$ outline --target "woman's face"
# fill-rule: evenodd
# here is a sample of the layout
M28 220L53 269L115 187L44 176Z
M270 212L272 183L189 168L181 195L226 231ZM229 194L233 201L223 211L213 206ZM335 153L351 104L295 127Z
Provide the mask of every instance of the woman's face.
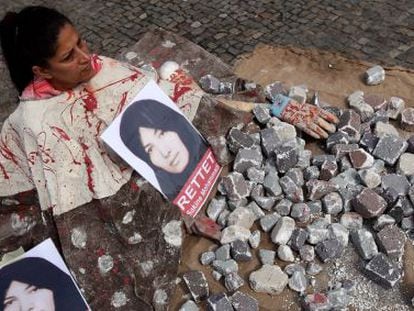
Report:
M46 79L57 89L62 90L68 90L74 88L79 84L87 81L91 79L95 73L91 64L91 57L87 46L84 40L82 40L74 27L70 24L66 24L61 29L58 37L57 48L55 55L47 60L49 67L45 68L34 65L33 70L36 75Z
M4 302L3 303L5 311L28 311L26 310L35 311L54 311L55 309L53 293L51 290L43 288L38 288L32 285L24 283L17 281L12 281L6 293Z
M179 136L175 131L165 131L157 129L143 127L139 127L139 136L146 153L148 154L151 161L154 165L170 173L180 173L184 171L189 161L189 152Z

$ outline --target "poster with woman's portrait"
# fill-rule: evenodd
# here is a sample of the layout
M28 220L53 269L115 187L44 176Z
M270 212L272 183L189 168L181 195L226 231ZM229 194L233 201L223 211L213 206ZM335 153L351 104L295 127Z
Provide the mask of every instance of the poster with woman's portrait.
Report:
M38 245L18 258L0 268L0 310L9 311L21 310L66 311L81 310L79 311L91 310L87 304L64 262L51 239L48 239Z
M205 202L220 173L221 169L206 141L180 111L173 101L161 90L155 82L151 81L139 92L107 128L101 136L105 143L130 165L136 171L147 180L168 199L180 208L183 213L195 217Z

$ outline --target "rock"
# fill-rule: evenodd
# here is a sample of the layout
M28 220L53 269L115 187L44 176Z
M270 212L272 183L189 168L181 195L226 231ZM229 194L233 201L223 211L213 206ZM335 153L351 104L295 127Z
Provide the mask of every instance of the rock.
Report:
M332 178L337 175L338 171L338 166L336 162L337 161L324 161L321 166L320 172L319 175L319 179L323 180L328 181Z
M361 257L366 260L369 260L378 254L378 249L373 236L372 233L367 230L362 228L363 229L359 229L352 232L351 237L353 243Z
M413 166L414 160L414 154L412 153L403 153L400 157L398 161L397 168L397 173L404 175L414 175L414 164Z
M213 270L212 273L212 277L217 281L219 281L222 277L223 275L217 271Z
M274 213L268 214L260 219L260 225L263 231L265 232L269 232L274 226L280 218L281 216L276 212Z
M226 244L216 249L215 254L215 259L218 260L225 261L230 259L230 244Z
M311 214L309 206L305 203L297 203L293 205L291 211L290 216L299 222L306 222L310 220Z
M262 154L259 148L252 148L248 149L240 148L238 152L234 161L233 167L234 171L244 174L245 174L248 168L254 167L258 168L262 165L263 158Z
M391 135L396 136L398 137L399 135L398 131L392 124L383 122L377 122L375 125L375 135L380 138L386 135Z
M327 194L336 190L337 190L337 188L335 184L329 181L325 181L321 180L312 179L307 182L306 181L306 186L308 195L308 199L312 201L321 199L321 198Z
M286 199L282 199L274 208L275 211L277 212L282 216L287 216L290 214L291 208L293 203L290 201Z
M270 100L270 101L274 101L277 95L281 94L284 95L288 95L288 91L286 85L285 85L281 82L277 81L270 84L266 85L264 91L266 98Z
M219 214L219 215L216 222L217 222L220 226L225 227L227 226L227 222L229 214L230 214L230 210L226 209Z
M394 192L399 196L403 196L407 194L410 188L410 184L405 176L397 174L387 174L382 176L382 188L385 190L391 189Z
M305 229L300 228L296 228L292 233L289 243L289 244L293 250L298 251L300 250L305 243L307 239L309 234L308 233Z
M259 252L259 258L262 265L273 265L275 260L276 252L271 250L264 249L260 249Z
M259 230L256 230L252 232L248 239L248 241L251 247L254 249L258 247L260 243L261 238L261 234Z
M281 270L279 266L273 265L263 265L259 270L255 271L250 274L249 279L250 286L254 291L258 292L272 294L270 295L280 294L286 286L288 282L288 276Z
M300 271L295 271L289 280L288 284L291 289L297 292L302 293L305 291L308 285L308 281L304 273Z
M308 238L308 242L313 245L317 244L329 238L329 232L327 228L329 224L323 219L319 219L317 220L316 220L311 224L307 226Z
M225 244L230 243L236 240L240 240L245 241L250 237L250 231L244 227L239 226L235 225L232 225L227 227L222 230L222 234L220 242L221 244Z
M292 263L285 266L284 271L288 276L292 276L294 273L294 272L298 271L304 274L305 273L305 269L304 268L301 264L296 263Z
M251 228L256 218L254 214L251 210L246 207L237 207L234 211L229 214L227 222L228 226L232 226L232 225L244 227L244 228L249 229Z
M293 168L289 170L285 175L286 176L293 180L296 185L300 187L304 185L304 179L302 170L298 168Z
M257 168L255 167L249 167L251 168L247 169L247 178L251 181L258 183L263 183L264 181L265 175L265 171Z
M339 193L335 192L331 192L323 197L322 200L323 205L324 209L324 212L328 214L335 215L339 214L343 209L343 204L342 199Z
M213 76L213 75L207 74L209 75L202 76L199 81L199 83L201 87L205 92L213 94L219 94L220 90L220 80Z
M191 300L189 300L183 304L180 308L179 311L199 311L199 309L195 302Z
M215 253L211 251L207 251L207 252L202 253L200 257L200 263L203 265L208 265L212 263L216 258Z
M351 110L348 110L344 111L340 118L340 121L337 126L338 131L340 131L348 134L349 139L350 137L350 142L359 141L361 134L360 135L361 121L361 117L355 111Z
M312 262L315 258L315 248L310 245L305 245L300 248L299 253L302 260L306 262Z
M335 144L348 144L350 141L350 139L347 133L345 132L339 131L329 135L329 136L326 141L326 148L329 152Z
M212 199L206 211L208 217L213 220L216 221L221 212L227 208L227 205L225 197L217 197Z
M385 215L385 214L378 217L373 226L373 228L374 230L379 231L385 227L391 225L395 224L395 219L389 215Z
M272 128L266 128L261 131L261 145L265 156L269 157L273 155L274 155L274 150L278 147L279 147L281 143L277 134L276 130Z
M382 83L385 79L385 71L381 66L377 65L370 68L365 72L365 76L366 82L368 85L377 85Z
M359 170L358 173L360 177L361 180L365 186L371 189L378 187L381 183L381 177L375 170L371 169L366 169L362 170Z
M339 257L342 254L343 248L339 240L335 239L330 239L318 243L315 248L316 253L320 259L324 263Z
M402 128L407 131L412 132L414 131L414 108L405 108L401 113L401 117L400 124L401 128Z
M341 244L343 248L344 249L348 244L349 237L349 233L348 229L339 223L334 223L328 226L329 236L332 239L337 239Z
M244 281L236 272L232 272L224 276L225 277L224 284L227 290L231 292L232 292L238 289L244 285Z
M306 167L310 166L310 161L312 154L313 153L309 150L305 150L307 149L303 150L300 150L298 156L298 162L296 163L296 167L301 169L305 169Z
M379 253L371 259L371 261L366 264L364 268L365 273L370 279L386 288L392 288L400 280L402 275L400 270L385 254Z
M248 243L244 241L237 240L231 243L231 254L232 258L238 262L242 262L249 261L253 258L252 257Z
M285 146L281 146L283 147L278 148L276 154L276 165L277 169L280 173L284 173L295 166L297 164L298 160L298 150L295 148Z
M259 311L259 302L254 298L242 292L238 291L237 290L230 298L232 304L235 311Z
M312 165L319 167L321 167L322 164L327 161L336 161L335 156L334 156L330 154L323 154L319 155L315 155L312 160Z
M225 261L219 260L214 260L212 264L212 267L221 274L224 275L228 274L232 272L237 272L238 270L238 265L236 261L232 259L230 259Z
M255 218L255 220L260 219L260 218L265 216L265 214L261 208L254 202L250 202L246 207L248 210L252 212Z
M414 153L414 135L412 136L407 139L407 143L408 147L407 148L407 152Z
M207 311L233 311L233 309L232 305L230 301L225 293L217 293L219 294L214 294L210 296L207 300Z
M322 211L322 202L319 200L315 200L317 201L313 201L307 202L307 203L310 209L312 215L316 215L321 213Z
M404 109L405 108L405 104L404 100L398 97L391 97L387 108L386 111L389 118L396 120L398 119L401 113Z
M276 171L270 170L266 175L263 185L268 195L273 196L278 196L282 194L282 189L279 183L279 179L278 175Z
M295 228L295 221L291 218L286 216L282 216L279 220L273 229L271 233L271 239L273 243L278 244L287 244Z
M349 152L349 157L352 164L354 168L358 169L362 169L371 167L374 163L374 158L362 148L361 148L354 151Z
M404 249L406 238L405 234L396 226L390 225L384 227L381 231L377 233L377 238L378 244L380 248L384 253L388 255L389 258L400 261L404 253Z
M257 121L262 124L266 124L270 119L271 117L270 113L270 109L264 105L256 105L253 109L252 111Z
M203 273L204 272L192 270L194 271L189 271L185 273L184 272L183 279L195 302L199 302L203 300L209 296L209 288L206 277L205 277Z
M314 262L309 262L306 269L306 272L308 275L315 276L320 273L324 269L321 266Z
M284 122L279 122L272 126L272 128L276 130L276 133L281 144L295 140L297 135L296 130L294 126L288 123Z
M374 94L365 94L364 97L364 101L376 111L376 113L379 112L384 112L388 105L388 101L382 96L381 96Z
M229 200L234 200L234 201L243 199L249 195L249 191L248 186L244 178L243 179L243 175L237 172L232 172L226 176L222 178L222 182Z
M308 181L312 179L317 179L319 178L320 172L319 168L316 166L312 166L308 167L303 171L303 175L305 180Z
M363 224L363 219L361 215L357 213L353 212L347 212L343 214L340 219L340 224L344 226L346 228L351 231L357 230L362 228Z
M382 160L389 165L394 165L397 161L403 152L404 153L407 148L407 143L402 139L398 137L391 135L385 135L380 138L373 152L374 156Z
M359 145L369 152L370 153L372 153L376 146L379 140L379 137L373 133L371 132L368 132L364 133L359 143Z
M239 128L235 127L234 127L230 129L227 139L228 137L228 146L231 152L232 152L237 155L238 150L242 148L252 148L254 145L254 140L247 134L242 132Z
M257 196L259 197L255 197L254 200L261 208L269 211L273 208L277 200L280 196L279 197L265 196Z
M332 308L326 295L322 293L314 293L305 296L303 301L302 304L304 310L307 311L328 311Z
M305 87L301 86L292 86L290 90L288 96L292 99L298 102L303 104L306 102L307 96L307 90Z
M286 262L294 262L295 258L293 253L291 249L288 245L280 245L277 252L278 256L279 259Z
M330 290L327 294L328 299L334 311L335 310L340 310L345 308L346 309L350 302L350 297L347 290L343 288L338 288L336 289Z
M334 154L336 159L341 159L341 158L346 156L351 152L359 149L359 145L357 144L338 144L333 147L331 152Z
M297 186L295 182L289 177L288 176L284 176L278 180L281 186L283 191L288 199L292 201L293 202L302 202L304 199L303 191L301 187Z
M374 113L374 109L369 105L365 102L364 93L361 91L357 91L348 96L348 102L350 107L357 111L363 121L368 120Z
M383 213L387 205L386 201L379 195L372 190L367 188L365 188L362 192L357 195L352 201L352 206L354 207L355 211L359 213L362 217L367 218L371 218L379 216Z
M217 161L221 166L224 166L230 163L233 159L234 158L231 154L227 146L227 142L224 136L211 136L207 138L207 140L211 147Z

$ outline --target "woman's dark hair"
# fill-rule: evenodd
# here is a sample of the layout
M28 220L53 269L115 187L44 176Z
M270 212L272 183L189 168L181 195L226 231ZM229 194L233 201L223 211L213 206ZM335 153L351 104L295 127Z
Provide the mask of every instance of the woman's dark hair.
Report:
M146 99L137 101L128 106L121 119L120 128L120 137L125 146L134 154L149 165L153 170L164 194L170 199L174 199L178 194L197 165L202 156L207 151L207 145L203 139L196 131L185 117L175 111L167 106L155 100ZM152 164L148 154L145 150L139 137L139 127L145 127L157 129L165 131L175 131L189 151L190 160L184 171L178 174L168 172Z
M67 24L72 24L69 19L54 9L38 6L28 6L18 13L8 12L0 23L0 37L3 54L9 70L11 78L20 94L24 89L33 79L34 75L32 71L34 65L48 68L48 60L55 55L57 48L57 42L59 33L62 27Z
M8 265L0 269L0 309L2 308L6 295L6 293L13 281L24 283L35 286L40 289L45 288L53 291L55 310L71 311L74 310L87 310L88 308L73 282L70 276L48 261L42 258L34 257L28 257L17 261Z

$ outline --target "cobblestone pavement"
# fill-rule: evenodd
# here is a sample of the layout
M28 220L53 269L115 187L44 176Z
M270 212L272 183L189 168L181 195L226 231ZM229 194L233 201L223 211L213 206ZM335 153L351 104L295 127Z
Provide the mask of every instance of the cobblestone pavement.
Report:
M0 0L0 17L8 10L17 10L29 4L41 4L57 8L69 16L78 27L93 51L112 57L138 40L142 34L151 29L161 27L184 36L231 64L239 55L253 50L258 43L311 47L343 53L347 56L388 65L399 65L414 68L414 1L410 0L345 0L341 1L333 0L213 0L206 1L190 0L141 0L78 0L64 1L42 0L33 1L23 0ZM3 81L0 87L0 93L8 95L9 85ZM5 71L4 65L0 63L0 71ZM0 121L2 112L4 108L0 107Z

